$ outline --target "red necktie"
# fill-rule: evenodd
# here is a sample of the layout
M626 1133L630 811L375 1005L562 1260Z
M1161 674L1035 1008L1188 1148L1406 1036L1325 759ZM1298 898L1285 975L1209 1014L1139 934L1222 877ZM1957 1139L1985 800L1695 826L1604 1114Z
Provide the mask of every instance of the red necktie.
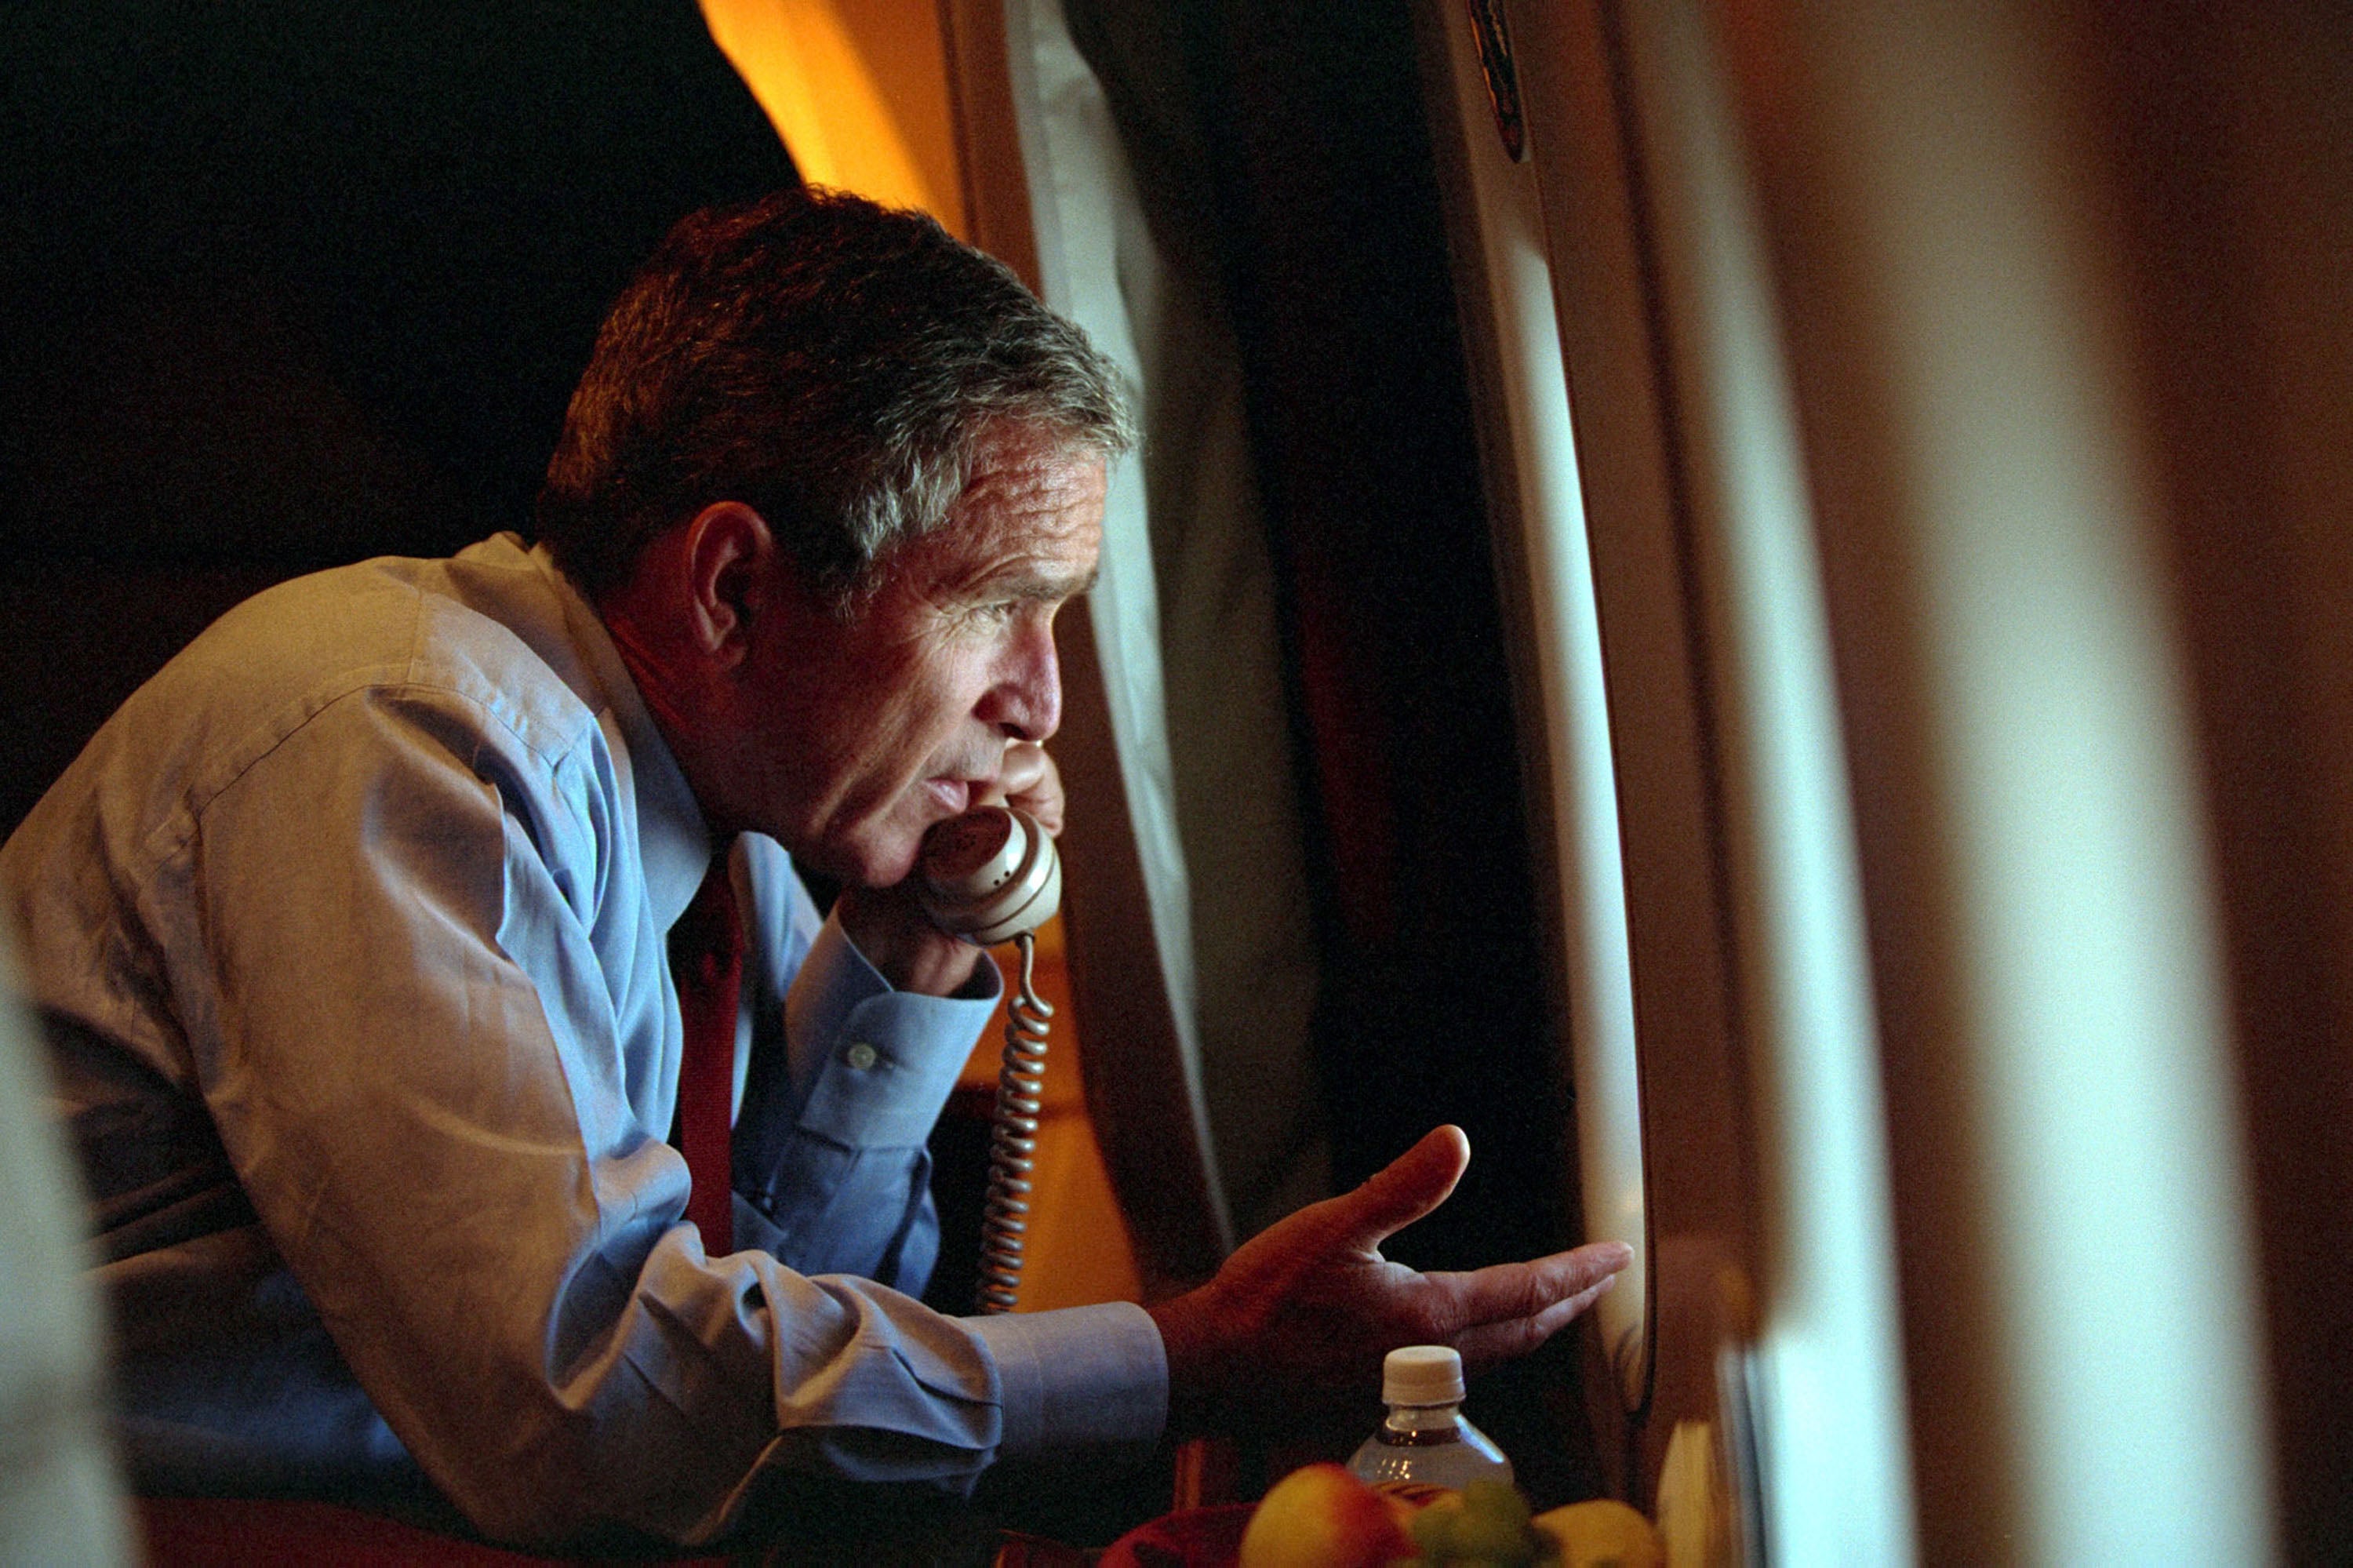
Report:
M686 1217L699 1227L707 1256L732 1253L732 1176L730 1149L735 1044L742 965L742 939L726 853L716 856L697 894L670 934L670 956L683 1022L684 1045L678 1099L679 1141L692 1180Z

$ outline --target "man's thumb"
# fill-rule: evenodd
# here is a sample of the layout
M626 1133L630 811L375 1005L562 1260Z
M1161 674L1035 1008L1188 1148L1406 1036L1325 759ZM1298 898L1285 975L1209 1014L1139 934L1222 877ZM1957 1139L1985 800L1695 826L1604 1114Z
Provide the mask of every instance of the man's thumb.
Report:
M1371 1249L1387 1237L1430 1213L1450 1195L1469 1162L1468 1137L1456 1126L1440 1126L1341 1201L1346 1205L1350 1245Z

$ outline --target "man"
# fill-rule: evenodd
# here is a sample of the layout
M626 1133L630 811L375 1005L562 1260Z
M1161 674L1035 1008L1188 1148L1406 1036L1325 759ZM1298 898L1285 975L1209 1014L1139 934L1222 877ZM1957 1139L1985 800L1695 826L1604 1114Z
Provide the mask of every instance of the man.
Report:
M1377 1242L1443 1199L1468 1152L1443 1128L1358 1192L1299 1213L1244 1247L1208 1287L1166 1303L958 1320L915 1304L936 1249L923 1139L997 990L994 969L923 920L904 883L924 830L982 800L1011 800L1058 826L1062 794L1042 747L1060 721L1052 620L1093 577L1108 461L1133 440L1113 373L1072 328L928 220L839 196L792 193L681 224L612 312L551 461L536 550L503 535L448 561L375 561L284 585L226 616L128 703L0 853L0 874L96 1192L102 1278L117 1301L125 1437L149 1485L365 1493L418 1472L487 1533L553 1541L615 1521L691 1542L724 1531L761 1478L778 1469L960 1490L999 1457L1143 1445L1319 1387L1366 1388L1391 1344L1444 1339L1486 1358L1530 1348L1580 1310L1625 1259L1606 1246L1459 1277L1423 1277L1379 1259ZM732 1216L689 1224L689 1167L666 1139L678 1114L683 1032L665 936L703 897L739 905L746 948L735 1066ZM845 885L820 922L794 863Z

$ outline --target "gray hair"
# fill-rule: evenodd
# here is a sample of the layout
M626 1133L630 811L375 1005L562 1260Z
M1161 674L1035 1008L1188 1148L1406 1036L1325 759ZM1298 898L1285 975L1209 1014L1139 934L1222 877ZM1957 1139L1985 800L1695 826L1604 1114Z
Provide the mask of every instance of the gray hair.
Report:
M1074 324L1042 306L1005 266L955 239L929 217L835 192L808 188L695 215L678 224L612 309L570 407L538 503L538 531L569 575L597 600L628 582L650 540L719 500L752 505L820 592L845 608L870 588L893 547L945 522L991 432L1010 424L1045 429L1072 447L1111 460L1134 445L1135 427L1116 368Z

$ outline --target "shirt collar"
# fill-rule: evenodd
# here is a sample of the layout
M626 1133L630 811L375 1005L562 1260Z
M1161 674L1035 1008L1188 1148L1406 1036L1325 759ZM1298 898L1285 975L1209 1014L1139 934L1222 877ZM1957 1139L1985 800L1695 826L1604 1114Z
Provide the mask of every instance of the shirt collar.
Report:
M711 832L669 746L663 739L600 617L556 563L550 548L542 543L529 552L532 562L552 583L563 605L568 633L605 694L628 750L649 908L659 929L668 930L687 907L709 869L714 851Z

